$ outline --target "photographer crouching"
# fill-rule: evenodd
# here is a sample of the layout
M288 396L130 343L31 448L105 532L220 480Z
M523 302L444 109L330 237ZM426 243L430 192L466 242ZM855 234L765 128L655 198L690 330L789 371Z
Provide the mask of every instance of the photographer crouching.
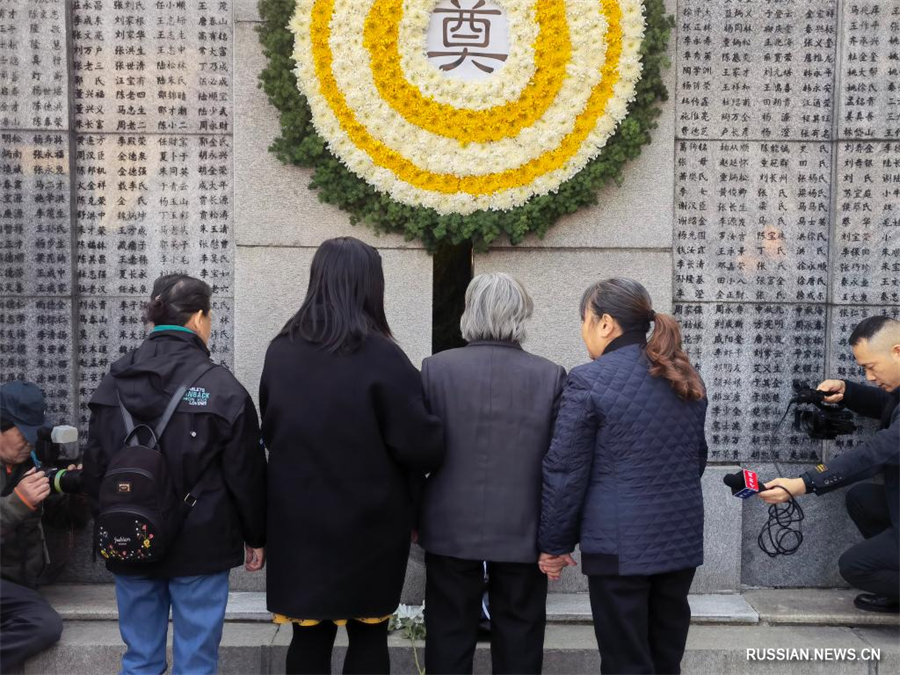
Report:
M759 498L770 504L786 502L790 497L810 493L821 494L881 474L885 484L865 483L856 485L848 491L846 498L847 511L866 540L843 552L839 562L841 575L851 585L867 592L857 596L854 603L859 609L876 612L897 613L900 609L900 406L900 321L883 316L874 316L863 321L854 329L849 341L856 361L865 371L866 379L876 386L867 386L841 380L825 380L817 388L828 394L824 399L826 403L841 403L855 413L880 420L882 429L872 438L825 464L821 464L796 479L779 478L765 484L767 488L779 486L785 489L760 491Z
M57 643L62 631L62 622L58 614L35 589L49 559L41 519L56 527L68 527L72 524L82 525L87 517L87 502L80 497L61 494L78 489L79 467L70 464L66 470L44 464L61 459L54 449L77 440L77 431L71 427L46 428L45 401L42 391L32 383L14 381L0 385L0 457L2 464L0 475L0 644L0 672L7 673L20 669L28 658Z

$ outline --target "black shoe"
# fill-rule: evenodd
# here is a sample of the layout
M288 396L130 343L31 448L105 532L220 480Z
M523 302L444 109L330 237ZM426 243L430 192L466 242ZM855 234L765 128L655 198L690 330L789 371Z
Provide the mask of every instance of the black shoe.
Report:
M891 613L895 614L900 613L900 602L888 597L864 593L857 596L854 600L854 605L858 608L865 611L884 613Z

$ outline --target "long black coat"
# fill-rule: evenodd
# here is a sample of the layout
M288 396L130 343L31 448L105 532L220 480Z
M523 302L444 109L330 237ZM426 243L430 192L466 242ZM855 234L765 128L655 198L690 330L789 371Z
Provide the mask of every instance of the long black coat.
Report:
M159 563L132 565L108 561L107 568L114 573L168 578L218 573L240 565L244 559L244 542L254 547L265 546L266 466L265 449L261 446L257 413L250 395L227 369L217 365L200 377L179 405L159 442L180 493L193 489L202 476L204 490L191 510L170 552ZM96 516L100 485L112 455L122 451L126 431L118 405L117 393L137 423L156 423L183 379L201 363L210 363L209 351L197 335L179 331L153 332L141 346L116 362L95 392L89 404L91 412L89 434L84 457L83 483Z
M297 337L278 336L267 351L260 389L263 436L269 450L269 507L267 597L269 611L300 619L342 619L386 616L398 607L405 574L413 522L412 482L438 466L444 453L442 424L425 410L419 373L396 344L379 336L370 336L354 354L331 354Z

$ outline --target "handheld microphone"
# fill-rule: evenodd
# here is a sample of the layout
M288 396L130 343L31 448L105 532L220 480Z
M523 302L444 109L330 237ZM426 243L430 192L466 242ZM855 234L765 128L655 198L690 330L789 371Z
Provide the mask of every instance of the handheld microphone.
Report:
M779 555L791 555L797 552L803 540L801 524L805 516L799 504L795 501L793 496L788 493L790 500L788 504L770 504L768 514L768 518L759 535L757 541L759 548L769 556L774 558ZM732 495L743 500L770 489L760 485L757 473L749 470L743 470L723 476L723 482L731 488Z
M723 482L731 488L733 496L739 498L746 499L767 489L763 486L761 486L756 472L748 470L742 470L732 474L728 474L723 477Z

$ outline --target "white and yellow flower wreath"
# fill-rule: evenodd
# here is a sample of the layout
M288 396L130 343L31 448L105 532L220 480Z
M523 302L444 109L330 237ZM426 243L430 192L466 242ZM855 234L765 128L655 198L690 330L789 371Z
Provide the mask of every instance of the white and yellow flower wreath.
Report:
M491 78L474 83L444 77L425 55L425 32L436 0L297 0L292 24L297 83L309 103L313 124L333 152L352 172L401 203L432 208L441 214L469 214L481 210L510 210L522 205L534 196L553 192L597 156L628 112L642 69L640 52L645 26L641 0L495 0L505 11L509 24L509 58Z

